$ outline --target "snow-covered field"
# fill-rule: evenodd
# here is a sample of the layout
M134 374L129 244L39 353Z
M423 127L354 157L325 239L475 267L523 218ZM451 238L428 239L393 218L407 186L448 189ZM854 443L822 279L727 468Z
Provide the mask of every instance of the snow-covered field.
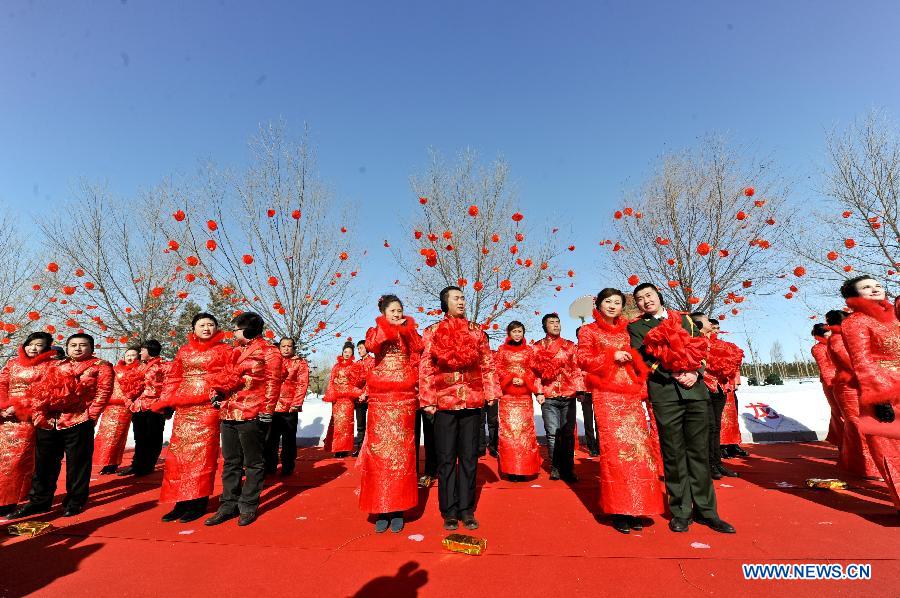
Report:
M787 441L824 439L828 428L830 411L817 378L798 381L788 381L782 386L751 387L743 384L737 392L742 434L744 442L765 441ZM309 395L305 402L298 429L298 437L304 439L304 444L323 443L332 408L315 395ZM538 436L543 436L544 430L539 406L535 402L535 424ZM583 416L579 407L578 414L579 431L583 433ZM172 420L166 424L165 439L170 439ZM130 434L128 442L129 447L133 447L133 438ZM775 412L767 411L763 404Z

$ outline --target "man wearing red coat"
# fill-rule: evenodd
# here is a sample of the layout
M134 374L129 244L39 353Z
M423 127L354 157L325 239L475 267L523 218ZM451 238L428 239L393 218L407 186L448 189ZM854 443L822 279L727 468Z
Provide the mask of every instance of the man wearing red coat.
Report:
M160 358L162 347L158 340L148 339L141 344L140 354L141 362L142 387L139 395L132 401L125 401L132 414L132 421L135 445L131 466L124 469L117 474L120 476L134 475L139 476L148 475L154 471L162 449L166 415L152 410L153 405L161 396L169 364Z
M296 438L298 423L298 414L301 410L309 386L309 368L306 360L296 354L294 339L285 337L280 340L279 347L283 365L282 381L279 399L276 405L271 426L266 439L266 473L274 473L277 468L279 443L281 447L281 474L286 477L294 472L297 451Z
M235 345L228 365L222 375L211 383L216 394L212 400L220 410L223 464L222 479L223 488L217 513L205 521L205 526L217 525L239 515L238 526L250 525L255 519L265 473L265 440L280 393L282 374L282 359L280 351L262 338L264 321L258 314L246 312L235 318Z
M577 363L577 348L575 343L561 337L561 322L557 313L549 313L542 318L542 326L546 334L545 338L538 341L533 345L535 370L540 376L544 399L541 408L551 463L550 480L561 479L572 482L577 481L574 470L575 433L576 417L576 396L585 392L583 374Z
M66 461L66 496L63 502L64 516L73 516L82 512L88 499L95 424L112 394L114 374L111 363L93 356L94 340L90 335L79 333L68 337L66 344L67 360L50 364L43 379L36 384L35 393L36 400L33 416L36 429L36 466L27 504L12 514L10 518L19 518L50 511L63 457Z
M365 436L368 410L368 398L365 392L356 399L354 408L356 425L356 436L354 440L354 446L353 457L358 456ZM359 382L359 386L364 387L369 374L374 366L374 357L368 350L364 341L358 341L356 347L359 358L355 365L356 371L356 376Z
M428 327L424 332L424 349L420 363L419 378L420 405L428 413L434 414L435 444L438 464L439 502L445 530L456 530L461 519L466 529L477 529L479 524L474 516L475 502L476 472L478 459L478 433L482 405L494 403L497 385L494 378L492 356L487 337L480 326L465 319L465 299L460 287L450 286L440 292L441 308L445 315L443 320Z

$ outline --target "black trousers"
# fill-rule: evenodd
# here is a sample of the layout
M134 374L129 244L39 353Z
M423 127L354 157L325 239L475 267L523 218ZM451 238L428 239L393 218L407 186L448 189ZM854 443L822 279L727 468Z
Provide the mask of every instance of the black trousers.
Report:
M366 426L367 421L368 401L356 403L354 408L357 433L354 442L355 449L359 449L361 446L365 436Z
M267 472L272 473L276 471L279 460L279 443L281 447L281 462L283 474L289 474L294 470L297 453L297 445L296 438L298 426L298 412L284 413L277 412L273 414L273 419L268 431L265 444L265 468Z
M83 508L87 503L94 445L94 421L88 421L69 428L58 430L47 430L39 428L36 431L36 458L34 474L28 500L30 504L50 508L56 489L63 458L66 462L66 495L63 501L63 507Z
M499 424L498 415L499 403L495 401L492 405L485 405L482 409L482 414L479 427L478 438L479 443L478 450L479 454L484 454L488 448L492 449L496 452L498 444ZM487 437L484 432L485 424L487 425Z
M598 436L596 430L596 421L594 415L592 398L590 394L584 394L580 399L584 422L585 436L585 443L590 454L595 454L599 452Z
M721 455L720 433L722 417L726 400L726 396L724 392L711 393L710 398L709 417L710 421L709 446L709 460L710 466L722 464Z
M439 505L442 516L462 518L473 515L475 510L476 471L478 462L478 430L481 420L481 409L462 409L436 411L434 419L435 445L437 457L437 475L439 483Z
M424 435L425 461L423 475L427 475L434 478L437 474L437 460L434 437L434 415L430 415L420 409L416 412L415 425L416 467L419 474L419 457L420 441Z
M255 513L263 485L265 469L264 447L269 425L256 420L240 421L225 420L221 422L223 465L222 479L223 488L219 509L226 512Z
M135 442L135 446L131 466L134 473L139 475L148 474L154 470L162 450L164 429L166 420L165 415L149 411L140 411L132 414L132 423Z

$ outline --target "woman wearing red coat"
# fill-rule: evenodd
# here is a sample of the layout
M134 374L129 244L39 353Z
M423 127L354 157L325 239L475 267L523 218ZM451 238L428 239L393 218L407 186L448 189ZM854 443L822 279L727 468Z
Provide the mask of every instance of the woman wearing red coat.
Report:
M833 395L833 386L836 370L828 351L828 337L832 334L826 324L816 323L811 332L816 342L811 349L811 353L820 371L820 380L824 394L831 410L831 415L828 432L825 441L835 445L840 451L843 433L843 420L840 412L840 408Z
M842 324L848 313L838 310L831 310L824 315L831 334L828 339L829 356L835 367L835 375L833 379L833 394L841 412L844 425L840 451L838 457L838 468L855 476L873 478L879 477L879 472L873 461L865 438L859 429L859 387L842 334Z
M499 428L498 439L499 469L513 481L523 481L526 477L535 475L539 472L541 461L534 424L532 394L536 395L539 403L543 402L541 382L534 370L535 353L524 339L525 329L521 322L513 321L507 327L507 339L495 354L494 365L500 392L498 415Z
M29 334L18 351L18 355L8 361L0 374L0 516L6 516L14 511L17 503L28 495L34 470L35 430L32 420L32 404L34 400L31 391L31 385L42 377L55 353L51 350L52 338L46 331Z
M883 430L871 430L867 427L865 436L870 453L877 468L888 487L896 509L900 512L900 438L886 436L891 427L895 428L896 410L900 410L900 323L894 313L893 305L887 301L884 289L879 282L867 276L851 278L842 285L840 292L853 312L842 324L844 340L860 389L860 413L864 416L872 417L883 425Z
M360 482L359 506L364 512L376 514L375 531L382 534L388 527L396 534L404 528L403 512L414 507L418 500L415 447L414 443L419 361L423 346L414 319L404 315L401 301L394 294L380 298L378 307L382 314L376 320L376 326L367 331L365 341L367 352L372 356L372 366L367 373L366 391L369 406L367 415L365 439L361 448L359 464L362 471Z
M210 314L202 312L194 316L187 344L181 347L171 365L161 397L152 407L158 413L168 408L175 408L171 439L166 456L160 498L160 502L175 502L175 507L161 518L167 522L177 520L184 523L196 520L205 514L209 497L212 493L219 453L219 413L210 400L214 393L208 377L218 375L229 361L232 351L231 347L223 342L224 334L218 330L218 321Z
M354 417L356 401L363 392L358 376L359 371L355 365L354 356L354 346L353 342L346 342L343 347L342 351L331 371L329 383L322 401L332 403L332 415L325 441L325 450L334 453L337 458L347 457L353 449L354 439Z
M658 473L658 456L652 443L642 400L646 392L647 369L640 355L631 347L627 320L621 315L626 300L622 291L607 288L601 291L595 301L594 322L581 327L578 337L578 352L579 364L585 374L586 385L593 398L600 446L600 506L603 512L612 515L613 527L622 533L644 528L640 516L660 514L665 511L665 497Z
M105 406L95 433L94 463L101 465L100 475L112 474L116 472L124 454L131 420L131 413L127 404L135 395L135 391L140 392L143 386L139 379L140 375L139 348L128 348L124 355L124 359L115 366L114 388L108 404Z

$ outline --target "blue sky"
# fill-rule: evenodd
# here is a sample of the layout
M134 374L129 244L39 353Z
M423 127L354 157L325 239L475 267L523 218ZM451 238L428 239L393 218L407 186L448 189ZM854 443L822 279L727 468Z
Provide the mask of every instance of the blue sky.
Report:
M878 106L900 116L900 84L893 67L900 50L900 11L893 2L401 2L71 1L5 1L0 12L0 201L21 214L26 229L36 216L59 205L79 177L108 181L116 192L127 195L172 173L190 173L202 157L236 165L246 158L246 141L260 122L284 118L295 133L309 122L324 177L339 197L358 204L361 244L370 247L369 284L394 271L380 240L399 236L398 218L415 209L407 177L425 167L429 146L450 156L465 147L476 148L486 160L501 153L511 164L523 212L530 218L556 220L578 248L569 263L579 274L577 287L545 306L563 311L573 298L619 282L600 279L598 240L607 236L609 216L624 189L638 185L662 152L691 144L702 134L721 131L758 152L772 156L795 182L796 201L818 200L825 131ZM778 333L791 357L806 341L809 312L783 301L758 303L754 315L729 321L735 332L755 327L765 354Z

